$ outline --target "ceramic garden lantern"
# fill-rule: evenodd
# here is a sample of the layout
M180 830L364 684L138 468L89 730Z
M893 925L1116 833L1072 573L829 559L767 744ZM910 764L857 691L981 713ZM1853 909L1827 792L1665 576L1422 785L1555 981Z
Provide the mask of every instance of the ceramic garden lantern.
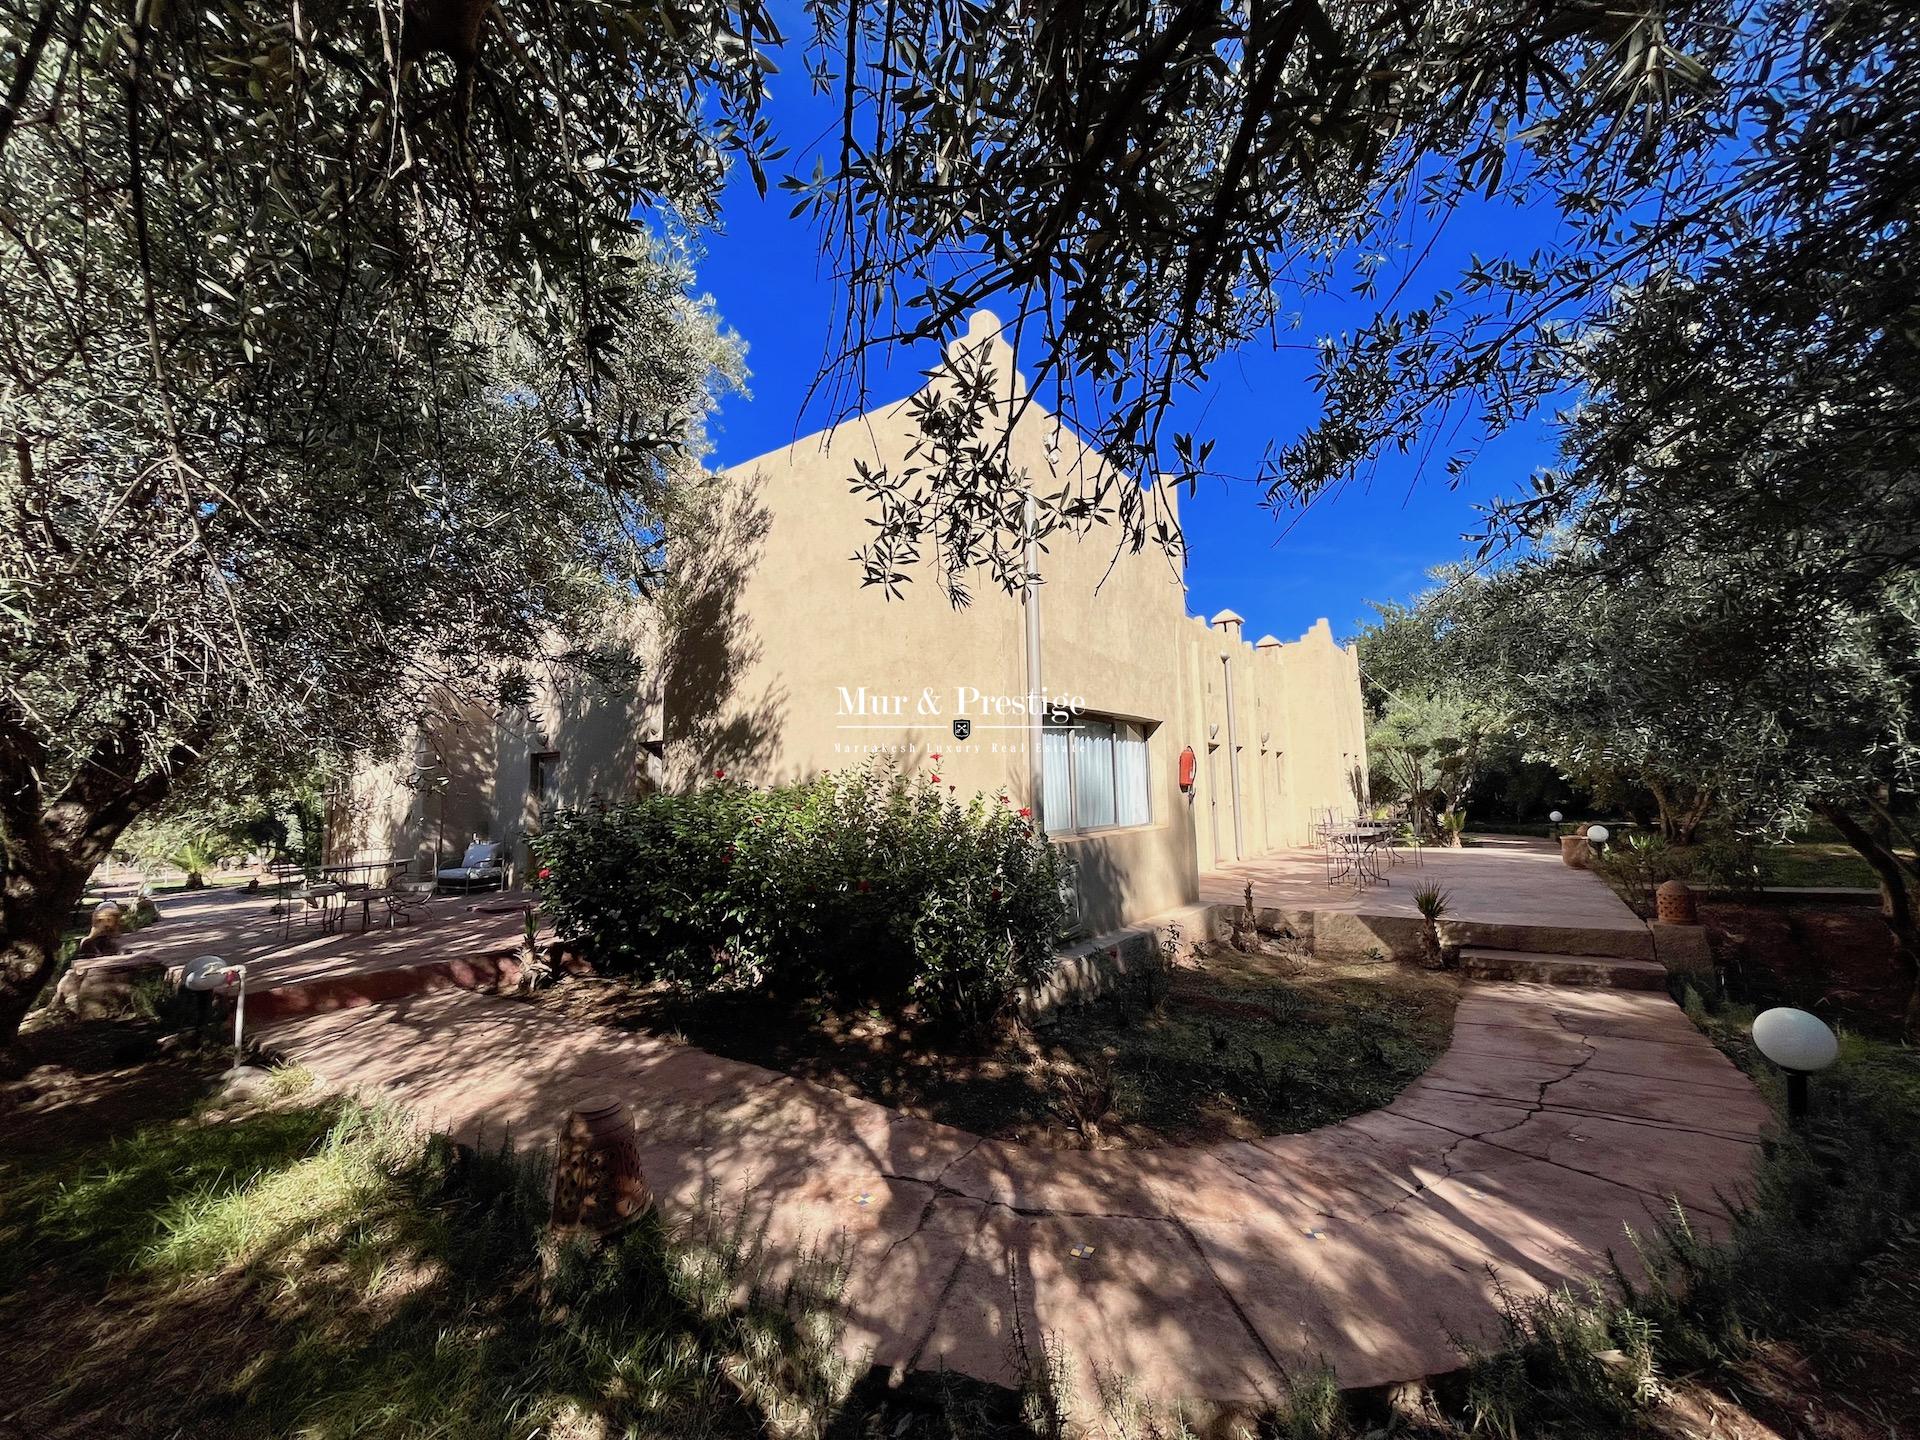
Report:
M1674 878L1666 881L1657 887L1655 894L1657 920L1663 923L1679 925L1694 925L1699 923L1694 893L1684 881Z
M555 1230L563 1233L607 1235L646 1213L654 1198L639 1165L633 1123L625 1104L612 1098L597 1098L584 1103L569 1113L559 1140L555 1166L551 1221Z

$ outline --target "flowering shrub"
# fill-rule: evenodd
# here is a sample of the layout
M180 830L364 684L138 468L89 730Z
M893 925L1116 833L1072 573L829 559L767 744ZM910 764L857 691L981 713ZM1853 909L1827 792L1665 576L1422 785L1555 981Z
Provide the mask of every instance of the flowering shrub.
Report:
M689 794L653 796L612 808L561 813L534 842L549 912L560 935L585 947L600 967L663 978L692 989L760 987L790 995L817 993L844 1000L916 1001L930 1017L964 1023L992 1019L1022 986L1046 979L1066 916L1059 859L1025 814L998 800L953 801L930 781L910 782L867 767L763 792L722 780Z

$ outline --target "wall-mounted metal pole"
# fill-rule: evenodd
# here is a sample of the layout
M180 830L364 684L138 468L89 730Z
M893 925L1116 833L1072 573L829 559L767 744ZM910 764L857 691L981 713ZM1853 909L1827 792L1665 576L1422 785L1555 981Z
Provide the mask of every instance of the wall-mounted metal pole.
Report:
M1246 858L1243 829L1239 749L1237 741L1237 722L1230 652L1221 651L1221 659L1223 664L1227 718L1227 740L1229 755L1235 854L1236 860Z
M1029 489L1024 502L1023 521L1025 539L1023 563L1026 571L1023 592L1026 680L1029 701L1028 732L1030 789L1028 805L1043 826L1059 817L1046 816L1044 810L1044 718L1040 706L1042 686L1041 637L1039 607L1037 521L1034 497Z

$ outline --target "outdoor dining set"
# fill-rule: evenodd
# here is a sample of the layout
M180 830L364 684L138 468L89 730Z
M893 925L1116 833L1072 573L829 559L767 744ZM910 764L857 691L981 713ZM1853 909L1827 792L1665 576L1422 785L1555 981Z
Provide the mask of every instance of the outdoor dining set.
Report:
M458 886L464 891L505 881L504 845L479 841L468 849L458 865L439 869L428 879L408 879L413 861L403 858L357 861L313 867L292 864L271 867L275 880L288 887L280 912L284 933L290 936L296 915L328 936L341 930L357 905L360 913L360 931L366 932L376 914L382 914L388 927L409 923L426 908L442 886Z
M1343 884L1359 891L1372 885L1390 883L1383 872L1392 866L1403 862L1402 825L1393 821L1355 817L1330 808L1316 813L1314 827L1322 852L1328 888ZM1414 864L1424 865L1418 838L1406 843Z

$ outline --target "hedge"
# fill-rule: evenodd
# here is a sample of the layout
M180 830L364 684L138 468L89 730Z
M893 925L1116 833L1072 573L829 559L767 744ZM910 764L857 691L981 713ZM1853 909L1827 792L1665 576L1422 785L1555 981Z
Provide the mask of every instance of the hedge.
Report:
M1061 862L1029 815L1003 795L960 802L928 776L910 781L871 766L764 791L718 776L692 793L655 795L615 806L562 812L533 840L544 904L561 937L583 948L600 969L663 979L691 990L757 988L786 996L816 995L844 1001L915 1002L929 1018L968 1024L988 1020L1004 1011L1020 988L1046 980L1068 915Z

